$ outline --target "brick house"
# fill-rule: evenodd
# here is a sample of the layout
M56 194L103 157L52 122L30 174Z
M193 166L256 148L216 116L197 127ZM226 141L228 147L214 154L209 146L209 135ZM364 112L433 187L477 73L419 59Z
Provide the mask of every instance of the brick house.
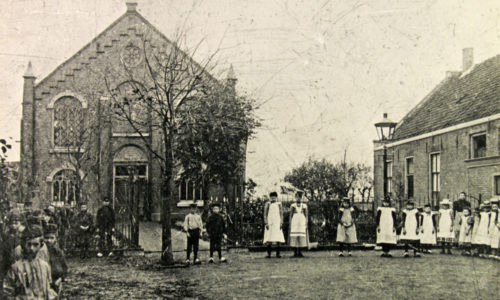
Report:
M379 204L384 195L384 187L398 207L407 199L413 199L419 207L428 202L436 206L443 197L455 201L461 191L465 192L472 206L476 207L480 201L500 195L500 55L491 58L477 65L473 65L473 50L467 47L463 52L463 68L461 72L447 72L446 78L439 84L395 126L392 136L388 139L374 142L374 191L375 201ZM384 179L384 162L386 167L386 175Z
M33 206L42 207L54 201L79 203L86 200L92 212L97 210L102 197L109 196L116 208L128 197L133 197L140 215L148 219L159 220L161 192L160 167L146 147L144 138L128 125L104 112L110 101L108 90L130 93L129 78L118 71L105 78L110 69L119 70L125 65L128 69L141 72L141 68L146 68L139 47L142 37L147 33L152 45L165 48L177 47L135 10L137 3L127 3L127 11L79 51L37 83L30 63L24 77L23 107L21 126L21 164L22 182L26 188L24 200L33 200ZM208 188L212 197L221 197L225 189L227 198L237 198L243 195L246 140L242 142L242 170L236 179ZM173 204L174 213L195 200L200 207L207 198L199 184L185 181L178 185L177 202ZM80 126L90 123L94 125L90 130L91 139L80 145L74 143L81 132ZM150 127L141 132L152 145L160 145L161 134ZM216 83L234 89L237 80L231 67L226 82L220 82L207 73L206 77ZM82 190L76 188L78 180L83 181Z

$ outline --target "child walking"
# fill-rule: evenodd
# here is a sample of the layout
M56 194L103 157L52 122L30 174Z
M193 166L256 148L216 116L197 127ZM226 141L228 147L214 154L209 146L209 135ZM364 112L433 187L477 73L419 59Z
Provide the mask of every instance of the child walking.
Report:
M450 207L450 203L449 199L444 199L440 202L441 207L437 215L439 219L437 233L437 238L440 243L442 247L441 254L445 254L445 250L447 250L447 254L452 254L451 249L454 238L453 225L453 211Z
M462 255L470 256L471 254L472 229L474 220L471 214L470 208L466 207L463 210L459 220L459 228L458 244L462 251Z
M383 198L382 206L377 209L377 234L376 239L377 245L382 246L383 253L380 257L391 257L393 256L389 253L392 246L396 245L397 241L396 236L396 209L390 206L390 198Z
M430 247L436 245L436 226L435 213L432 212L430 204L426 204L424 207L424 211L421 215L420 220L420 242L424 253L431 253Z
M307 235L307 231L308 209L306 204L302 202L302 193L298 191L295 195L296 202L291 205L290 210L290 246L294 248L294 257L303 257L302 248L306 248L308 245Z
M409 257L409 253L408 253L410 246L413 248L414 257L420 257L418 252L420 247L419 226L419 214L418 209L415 208L413 202L409 201L406 205L406 208L402 212L402 231L400 237L400 241L405 244L405 250L404 257Z
M190 213L186 215L184 222L184 230L187 236L187 253L186 264L190 264L190 256L193 251L194 257L193 264L202 264L198 258L198 254L199 242L200 234L203 229L203 225L201 217L198 213L197 207L197 203L190 203Z
M281 203L277 201L278 194L275 192L270 192L270 202L266 202L264 209L264 218L265 228L263 242L265 244L267 244L267 258L271 258L272 243L276 243L276 257L280 259L280 243L284 243L285 241L282 229L283 223L283 211Z
M356 227L354 222L355 218L355 209L351 206L349 198L345 197L342 202L342 206L339 210L339 221L337 229L337 236L336 240L340 245L340 251L339 256L342 257L344 256L343 252L345 247L347 248L348 256L351 256L351 245L357 243Z
M206 229L209 236L210 242L210 257L208 263L214 263L213 255L214 251L218 251L219 262L227 262L226 258L222 257L222 249L221 251L222 240L226 233L226 229L224 220L220 212L220 204L215 202L212 206L212 214L208 218L206 225Z

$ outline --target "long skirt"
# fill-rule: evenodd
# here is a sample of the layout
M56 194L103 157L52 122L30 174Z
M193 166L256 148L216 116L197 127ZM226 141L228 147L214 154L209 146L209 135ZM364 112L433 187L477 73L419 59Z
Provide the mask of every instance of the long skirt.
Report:
M345 227L341 224L339 224L337 228L337 234L336 241L339 243L353 244L358 242L357 237L355 224L353 224L349 227Z
M306 230L306 220L304 214L298 213L293 215L290 226L290 246L293 247L307 247L308 245Z

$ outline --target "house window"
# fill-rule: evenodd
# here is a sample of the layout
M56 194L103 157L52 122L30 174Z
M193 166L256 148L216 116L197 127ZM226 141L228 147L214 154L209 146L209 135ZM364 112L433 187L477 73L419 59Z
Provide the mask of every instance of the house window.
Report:
M191 200L189 201L203 200L202 196L202 189L199 185L188 180L184 180L180 183L179 188L179 200Z
M431 154L431 186L432 198L435 199L439 199L440 185L440 154L438 153L436 154Z
M407 158L406 161L406 180L407 196L409 199L414 197L414 162L413 158Z
M388 161L389 162L386 162L387 177L386 178L386 188L387 194L393 193L392 192L392 177L393 169L392 171L393 163L392 161Z
M486 135L484 132L483 134L479 134L471 136L471 158L478 158L485 157L486 155Z
M498 176L494 176L494 195L496 196L500 196L500 175L496 175Z
M54 105L53 120L53 139L55 147L78 147L83 145L78 145L82 139L83 128L84 112L80 101L74 97L70 96L66 96L57 100Z
M127 81L119 85L113 92L113 110L112 127L114 133L134 133L138 131L147 132L148 121L147 114L147 110L143 100L146 96L145 90L143 86L136 82L131 82Z
M79 201L80 193L77 184L77 175L75 171L67 169L60 171L54 175L52 182L52 202L61 201L65 203L77 202Z

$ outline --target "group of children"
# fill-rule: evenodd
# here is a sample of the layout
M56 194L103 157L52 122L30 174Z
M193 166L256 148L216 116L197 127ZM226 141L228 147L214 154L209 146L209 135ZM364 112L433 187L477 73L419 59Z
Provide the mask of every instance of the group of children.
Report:
M219 260L222 263L227 262L226 258L222 256L222 242L223 238L227 238L225 222L220 212L220 203L214 203L211 205L212 211L206 222L206 229L204 228L202 219L198 212L196 203L192 203L190 206L190 212L185 217L183 228L187 237L187 250L186 265L191 263L190 257L193 252L193 264L197 265L202 263L198 258L199 240L201 236L205 231L208 235L210 240L210 257L207 263L214 263L213 255L215 251L217 251Z
M19 214L11 213L6 221L7 225L4 229L1 236L0 271L0 298L31 299L56 299L62 290L62 283L68 270L64 253L59 247L57 242L58 236L58 226L49 219L46 223L40 224L38 218L31 217L25 223Z
M424 206L423 212L419 212L413 202L407 202L406 207L402 212L401 231L398 239L396 232L398 226L396 209L390 206L390 201L385 199L382 206L377 209L377 244L382 246L383 257L391 257L390 249L400 242L405 244L405 257L409 256L408 252L411 247L415 257L420 257L419 252L430 253L430 248L439 244L441 248L441 254L452 254L451 249L456 242L462 250L463 255L485 256L496 257L500 256L499 248L500 240L500 221L498 217L498 199L494 198L481 204L479 209L474 211L474 215L471 214L471 209L465 206L461 212L454 212L448 199L441 200L439 212L432 211L430 204ZM458 230L456 230L456 218L458 218Z

